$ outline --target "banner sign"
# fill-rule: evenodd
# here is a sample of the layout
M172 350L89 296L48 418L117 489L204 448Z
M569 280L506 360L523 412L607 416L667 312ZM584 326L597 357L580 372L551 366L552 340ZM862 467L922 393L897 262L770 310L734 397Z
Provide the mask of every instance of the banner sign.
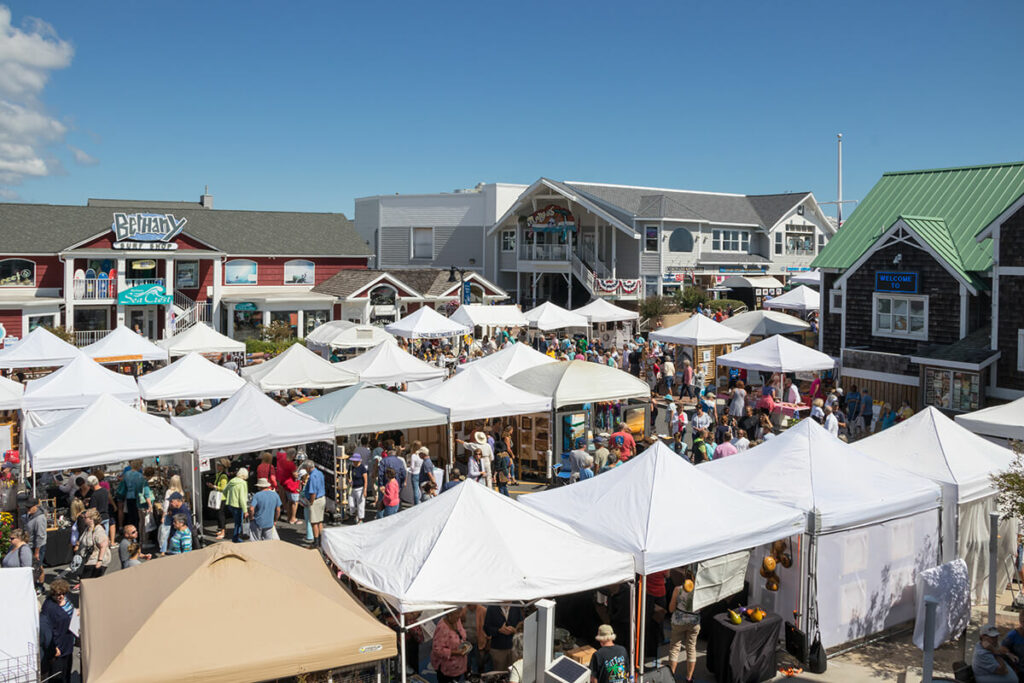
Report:
M138 213L133 214L121 213L114 213L111 228L115 236L114 248L128 250L175 250L179 246L171 240L180 234L187 221L185 218L178 219L172 214Z
M118 298L118 304L135 306L140 305L166 305L171 303L173 299L171 295L167 295L163 284L155 284L138 285L127 289L119 293Z
M912 272L876 272L875 287L875 292L914 293L918 293L918 273Z
M469 305L471 302L471 282L463 282L462 287L462 303L465 305Z
M249 302L240 302L235 305L234 309L237 311L257 311L258 309L255 303Z

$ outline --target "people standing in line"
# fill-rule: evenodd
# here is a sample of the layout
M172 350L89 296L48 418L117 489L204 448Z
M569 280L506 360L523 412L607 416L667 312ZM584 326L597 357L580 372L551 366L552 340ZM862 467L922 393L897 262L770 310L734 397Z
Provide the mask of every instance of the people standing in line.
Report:
M237 471L235 476L229 480L224 493L224 504L232 516L233 526L232 542L239 543L243 541L243 525L248 503L248 470L243 466Z
M102 523L99 513L94 509L87 509L84 515L86 526L86 531L79 540L79 545L82 550L83 562L81 578L85 579L102 577L110 564L112 554L108 534Z
M214 509L217 511L217 530L216 539L223 539L225 534L226 518L226 508L224 498L224 494L229 480L227 472L231 461L227 458L220 458L215 463L215 474L212 482L207 482L207 486L211 492L216 491L218 495L219 501Z
M522 609L518 606L504 605L492 605L487 607L484 622L484 632L490 640L490 650L493 671L507 671L513 662L512 638L518 628L524 620Z
M309 503L309 519L311 526L315 545L319 545L322 529L326 506L326 486L323 474L312 460L305 460L301 466L308 474L308 480L306 484L306 496Z
M253 496L249 505L249 516L252 521L252 527L250 535L250 539L254 541L265 540L279 540L275 525L280 513L280 497L266 478L258 478L255 485L257 491Z
M466 642L466 632L461 622L466 608L460 607L444 615L438 623L433 637L430 662L437 674L438 683L452 683L462 680L468 668L467 656L473 644Z
M355 520L357 524L362 523L365 515L366 492L368 473L367 467L363 463L362 453L354 452L349 461L352 468L350 473L351 479L351 484L349 496L349 513Z
M595 651L591 657L590 667L591 671L590 683L625 683L628 676L627 653L624 647L615 644L616 634L610 625L602 624L599 628L596 638L600 648Z
M70 629L74 609L68 596L71 588L65 579L57 579L50 584L49 596L41 606L39 618L41 661L41 674L48 683L70 683L73 664L72 656L75 643L75 636Z

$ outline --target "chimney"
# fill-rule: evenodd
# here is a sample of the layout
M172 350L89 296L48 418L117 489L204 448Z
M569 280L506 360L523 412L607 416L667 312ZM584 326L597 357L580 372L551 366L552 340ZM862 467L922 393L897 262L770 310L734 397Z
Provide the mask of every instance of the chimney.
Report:
M201 207L209 209L213 209L213 198L209 191L208 184L204 188L204 192L200 198L200 203Z

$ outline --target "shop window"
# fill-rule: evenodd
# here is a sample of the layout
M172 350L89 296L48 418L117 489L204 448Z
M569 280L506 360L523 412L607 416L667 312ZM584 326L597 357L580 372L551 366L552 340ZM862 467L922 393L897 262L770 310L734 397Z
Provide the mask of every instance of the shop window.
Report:
M925 405L930 405L943 409L964 412L974 411L980 409L980 373L968 372L960 372L938 368L925 367Z
M659 230L658 226L646 226L644 234L645 235L644 246L645 252L657 252L659 248Z
M236 340L245 341L243 340L259 337L259 329L263 323L263 315L262 311L245 308L240 310L237 307L242 304L237 304L236 308L233 312L233 335Z
M826 243L826 237L824 233L818 233L817 238L817 242L818 252L820 252L824 247Z
M257 284L258 278L258 267L256 262L248 259L236 259L228 261L225 265L224 269L225 285L240 285Z
M0 287L30 287L35 286L35 263L29 260L23 259L12 258L8 259L0 260Z
M896 296L884 294L874 294L872 332L874 336L927 340L928 336L928 298L919 296Z
M293 337L297 336L297 311L271 311L270 316L271 326L275 323L282 323L289 326L291 329L291 336Z
M815 229L813 225L791 224L785 224L785 254L792 256L811 256L815 254Z
M56 318L56 314L48 314L44 315L40 315L28 316L28 332L30 332L41 326L53 327L57 327Z
M200 285L199 266L199 261L175 261L175 288L181 290L193 290L198 289Z
M748 253L749 249L750 233L747 231L735 230L713 230L712 235L712 249L716 251L739 252Z
M658 295L659 280L658 276L645 276L644 283L645 290L643 294L646 297Z
M842 312L843 306L843 293L841 289L834 289L830 291L829 312L838 314Z
M397 292L393 287L386 285L381 285L371 290L369 296L371 306L394 306L397 301Z
M291 284L310 285L315 284L315 264L308 260L297 259L285 262L284 267L284 284L291 285Z
M513 230L506 230L501 232L501 248L502 252L514 252L516 247L516 232Z
M315 329L329 320L330 314L330 310L306 310L303 312L304 324L303 322L304 332L303 336L306 336Z
M687 253L692 252L694 244L692 233L687 228L677 228L671 232L668 244L668 248L670 252L674 252Z
M412 258L417 259L433 259L434 239L433 228L412 228Z
M109 330L109 308L88 308L76 307L74 310L74 329L77 331L86 331Z

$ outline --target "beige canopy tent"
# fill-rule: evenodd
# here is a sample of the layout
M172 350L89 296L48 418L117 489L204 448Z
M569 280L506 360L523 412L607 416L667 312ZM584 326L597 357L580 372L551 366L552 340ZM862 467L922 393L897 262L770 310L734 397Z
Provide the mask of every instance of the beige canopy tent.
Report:
M155 561L82 583L81 603L83 676L86 683L161 681L219 682L267 680L387 659L397 655L396 632L375 620L336 580L318 553L279 541L264 541L256 543L214 545L205 549ZM269 624L289 624L298 616L302 628L265 628ZM273 599L284 594L286 600Z

